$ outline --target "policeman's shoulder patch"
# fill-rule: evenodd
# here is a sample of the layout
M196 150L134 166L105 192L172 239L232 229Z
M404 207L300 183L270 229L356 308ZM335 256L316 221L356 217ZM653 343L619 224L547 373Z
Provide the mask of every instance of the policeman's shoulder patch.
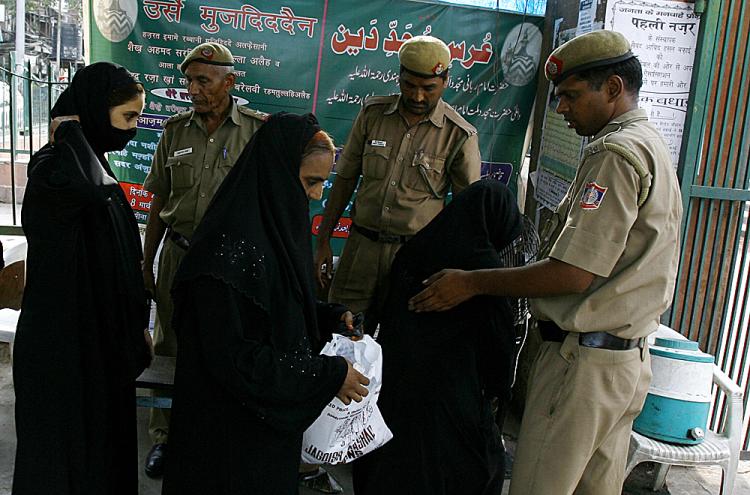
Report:
M264 121L268 120L270 114L250 108L243 106L238 106L238 110L241 114L249 116L259 120Z
M586 184L582 193L580 200L580 207L585 210L593 210L598 209L603 201L608 188L597 184L596 181L591 181Z
M445 111L444 113L445 117L458 127L464 131L470 136L477 134L477 129L463 118L452 106L446 103L445 106Z
M193 110L186 110L188 111L181 112L170 117L163 122L162 126L165 127L173 123L185 120L192 116Z

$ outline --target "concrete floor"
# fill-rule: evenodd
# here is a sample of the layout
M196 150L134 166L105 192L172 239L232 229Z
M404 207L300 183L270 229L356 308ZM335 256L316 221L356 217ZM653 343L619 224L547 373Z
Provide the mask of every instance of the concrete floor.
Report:
M9 345L0 343L0 495L10 495L15 447L14 404L15 399L12 386ZM667 488L657 494L683 495L718 494L721 480L721 470L717 467L689 469L673 466L667 478ZM648 489L652 466L645 462L636 469L627 480L623 495L645 495L654 493ZM750 461L741 461L737 480L733 495L750 495ZM147 437L147 409L139 409L139 463L143 460L150 446ZM140 495L158 495L161 490L161 481L151 480L141 473L140 486ZM345 494L352 494L350 470L348 466L338 466L332 470L345 489ZM509 451L513 450L512 433L517 427L516 422L511 419L506 426ZM317 492L302 489L300 495L312 495ZM503 494L507 493L507 482Z

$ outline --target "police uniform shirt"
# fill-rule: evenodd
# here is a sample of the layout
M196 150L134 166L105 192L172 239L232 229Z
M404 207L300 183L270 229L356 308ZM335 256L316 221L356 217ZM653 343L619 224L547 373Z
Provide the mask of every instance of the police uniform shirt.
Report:
M411 128L398 111L399 95L369 97L356 120L336 167L337 175L347 179L356 179L361 173L362 179L356 195L354 222L361 227L393 235L413 235L435 217L444 206L444 196L452 185L454 194L480 178L480 156L476 129L467 122L449 105L441 99L431 113ZM445 163L453 153L454 157L447 168Z
M144 183L144 188L166 200L160 215L162 220L180 234L190 237L200 221L216 191L253 135L263 123L264 114L238 105L233 102L231 111L225 121L208 137L204 121L192 110L176 115L167 120L153 160L152 167Z
M628 112L611 121L584 150L584 157L573 184L542 237L542 243L550 245L549 256L595 274L593 283L584 293L532 299L532 310L537 319L554 321L563 330L579 332L605 331L622 338L644 337L656 329L659 318L671 302L679 252L679 230L682 212L681 196L677 179L668 150L660 134L648 120L645 112L639 109ZM618 144L630 151L647 167L652 177L647 199L639 209L637 204L641 189L647 182L622 155L603 149L601 138L606 135L606 142Z

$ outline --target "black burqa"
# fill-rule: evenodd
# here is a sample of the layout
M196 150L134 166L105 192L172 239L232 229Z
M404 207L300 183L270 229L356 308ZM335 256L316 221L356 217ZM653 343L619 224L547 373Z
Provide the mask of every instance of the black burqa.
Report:
M496 180L481 180L465 189L431 222L397 252L392 268L387 306L389 316L382 324L378 339L383 351L383 383L378 403L386 423L393 432L394 438L380 449L354 463L354 488L357 495L404 493L415 495L500 495L504 475L504 453L498 428L493 418L489 399L496 395L502 402L508 399L512 380L514 351L513 311L505 298L476 297L444 313L417 313L407 310L408 300L424 288L422 281L442 269L450 268L470 270L505 266L499 253L522 233L522 219L511 192Z
M134 380L149 363L149 352L143 333L148 324L148 307L140 269L141 247L137 224L129 204L102 153L126 146L128 132L107 132L110 127L107 98L113 89L136 82L124 68L108 63L98 63L80 70L51 113L55 116L77 114L82 122L63 122L55 133L56 144L42 147L31 159L21 220L28 243L27 279L15 343L13 369L16 398L17 449L13 485L13 495L37 495L45 493L85 495L136 494L138 489L135 392Z
M162 493L183 495L296 494L302 434L339 390L348 370L343 358L320 356L320 329L333 323L320 323L315 301L308 199L298 176L303 149L319 128L313 115L278 114L271 117L253 137L217 192L193 238L191 246L176 275L172 290L175 306L174 326L179 341L168 458Z

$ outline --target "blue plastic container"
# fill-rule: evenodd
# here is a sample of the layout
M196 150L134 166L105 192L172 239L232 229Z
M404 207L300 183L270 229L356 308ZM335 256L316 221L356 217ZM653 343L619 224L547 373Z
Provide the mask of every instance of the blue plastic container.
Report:
M633 429L646 436L668 442L680 444L700 444L703 440L710 407L714 357L700 351L697 342L688 340L666 339L657 338L650 350L653 379L642 411L633 423Z

